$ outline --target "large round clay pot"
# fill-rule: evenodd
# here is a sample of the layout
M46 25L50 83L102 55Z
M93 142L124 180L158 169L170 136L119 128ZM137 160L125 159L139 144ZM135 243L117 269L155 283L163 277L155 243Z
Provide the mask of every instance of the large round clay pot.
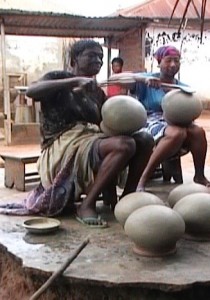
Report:
M128 217L125 223L125 232L134 243L135 245L133 249L135 253L145 256L162 256L170 254L176 252L176 244L178 240L182 237L185 231L185 224L183 218L176 212L172 209L165 206L157 205L149 205L136 210Z
M176 203L182 198L190 194L198 193L202 192L205 193L209 193L209 189L205 186L200 184L194 183L190 183L186 184L182 184L178 186L171 191L168 196L168 202L170 206L171 207L173 208Z
M145 192L135 192L129 194L125 196L116 204L114 212L116 218L121 225L124 226L126 220L131 213L137 209L148 205L164 205L164 203L160 198L155 195L151 193Z
M186 228L185 233L186 231L185 237L188 238L198 240L210 240L210 194L204 193L197 193L195 194L191 194L184 197L178 202L176 204L173 209L181 215L185 222Z
M114 136L122 134L123 133L117 132L119 131L114 131L114 130L109 128L106 126L105 125L103 121L100 123L100 128L105 135L110 136Z
M188 125L194 120L199 117L203 109L202 103L198 98L195 93L190 94L179 90L173 90L169 92L163 97L162 104L162 108L164 115L165 119L170 123L176 125L180 125L185 126L183 125Z
M130 96L124 95L118 95L109 98L104 104L101 111L102 115L102 119L105 126L111 130L116 131L120 133L127 133L129 134L134 132L145 126L147 119L147 114L145 109L143 105L136 99Z

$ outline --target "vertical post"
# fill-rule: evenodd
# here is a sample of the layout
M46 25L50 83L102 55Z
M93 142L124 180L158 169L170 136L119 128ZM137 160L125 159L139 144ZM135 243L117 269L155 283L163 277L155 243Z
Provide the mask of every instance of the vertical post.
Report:
M3 90L3 94L4 100L3 98L4 108L4 114L5 118L4 122L5 136L5 140L7 145L11 143L11 115L10 102L9 83L8 78L6 72L6 52L5 33L5 29L3 19L0 20L1 30L1 48L2 68L2 76Z
M108 51L107 56L107 78L109 78L111 74L110 61L111 63L111 38L108 38L107 41L107 47Z
M140 30L141 34L141 62L142 70L145 71L146 71L145 68L145 43L146 27L144 26L142 26Z

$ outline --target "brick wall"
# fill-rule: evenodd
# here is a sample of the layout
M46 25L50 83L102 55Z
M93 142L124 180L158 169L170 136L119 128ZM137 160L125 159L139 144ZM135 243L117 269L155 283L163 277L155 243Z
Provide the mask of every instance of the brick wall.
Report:
M144 71L145 65L145 63L144 42L145 31L143 27L142 29L138 29L128 32L119 42L118 47L119 45L120 55L124 61L124 71L128 70L131 71Z

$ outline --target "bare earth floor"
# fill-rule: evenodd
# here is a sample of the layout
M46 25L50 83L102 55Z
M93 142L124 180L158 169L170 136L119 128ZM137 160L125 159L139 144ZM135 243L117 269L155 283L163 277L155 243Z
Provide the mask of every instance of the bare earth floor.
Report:
M58 218L61 222L61 227L57 232L46 235L35 235L27 233L22 226L22 222L29 217L22 217L0 216L0 300L14 300L27 299L45 282L52 272L58 269L63 262L67 259L83 240L89 236L90 242L66 271L40 299L61 300L69 299L94 300L135 300L139 299L144 300L177 299L185 300L210 299L210 270L209 266L210 256L210 242L198 242L181 239L177 244L176 254L161 258L149 258L136 255L132 249L133 245L115 219L112 212L98 200L98 210L109 222L109 227L105 229L91 229L82 225L76 221L73 215L66 215ZM3 167L0 171L0 188L1 202L4 203L22 200L33 186L28 186L25 193L19 192L14 189L5 189L4 184L4 171ZM175 184L163 184L162 180L157 180L150 183L147 190L157 195L165 201L171 189L175 187ZM182 159L184 182L192 182L193 174L193 163L190 155L186 155ZM198 122L206 129L208 141L210 144L210 113L204 112ZM206 175L210 179L210 155L207 153Z

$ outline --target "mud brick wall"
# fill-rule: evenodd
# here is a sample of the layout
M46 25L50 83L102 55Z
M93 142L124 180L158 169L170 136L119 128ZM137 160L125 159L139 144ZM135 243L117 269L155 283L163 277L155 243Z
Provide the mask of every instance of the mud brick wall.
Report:
M124 71L128 70L129 71L144 71L145 69L145 50L144 46L145 30L146 29L143 28L139 29L133 30L128 33L120 40L118 45L120 50L120 55L123 59L124 61Z

